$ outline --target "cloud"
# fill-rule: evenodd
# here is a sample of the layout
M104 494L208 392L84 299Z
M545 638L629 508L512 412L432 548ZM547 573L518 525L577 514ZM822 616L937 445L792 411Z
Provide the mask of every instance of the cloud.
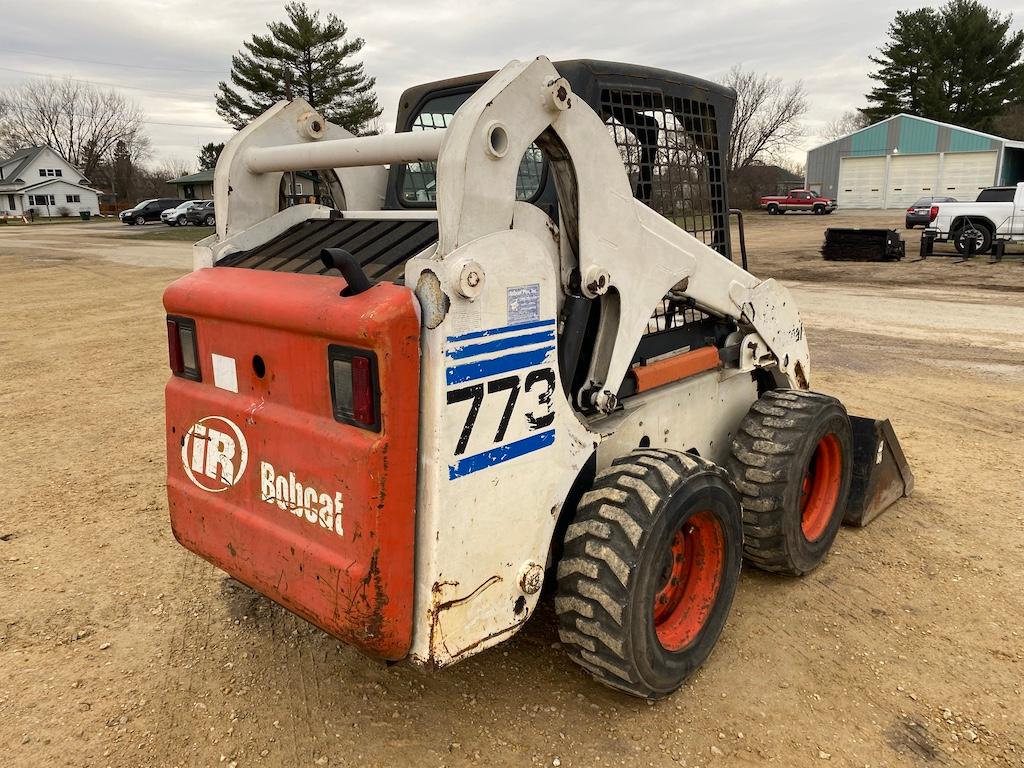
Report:
M810 105L804 150L818 143L815 131L845 110L862 105L871 66L867 58L884 39L887 25L901 4L866 0L853 7L799 0L734 0L728 3L690 4L680 2L600 0L558 2L492 0L487 4L393 0L387 3L309 3L345 19L351 34L367 40L361 57L369 74L375 76L386 127L391 128L400 95L406 87L431 80L498 68L515 57L592 58L624 61L673 70L715 80L735 64L790 80L804 79ZM267 22L285 16L280 0L219 0L214 4L183 0L134 0L128 3L38 0L5 6L0 31L0 89L22 81L34 74L83 78L121 88L141 105L151 122L147 127L157 158L192 160L204 142L228 138L230 131L216 115L213 102L217 82L228 77L231 56L251 34L264 31ZM1007 13L1015 3L1002 0L988 4Z

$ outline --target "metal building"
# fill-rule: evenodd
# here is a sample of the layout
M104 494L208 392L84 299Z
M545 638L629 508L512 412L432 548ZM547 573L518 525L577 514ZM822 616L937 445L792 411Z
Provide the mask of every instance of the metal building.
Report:
M1024 182L1024 143L924 118L900 114L810 150L807 156L807 186L837 200L840 208L905 208L921 197L949 196L962 201L974 200L979 190L988 186Z

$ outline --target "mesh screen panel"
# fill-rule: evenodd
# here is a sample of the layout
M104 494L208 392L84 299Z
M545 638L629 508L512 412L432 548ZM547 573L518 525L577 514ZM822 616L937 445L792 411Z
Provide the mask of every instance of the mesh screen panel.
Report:
M727 214L722 176L722 158L717 136L717 126L714 105L698 100L667 96L657 89L618 90L605 88L601 92L601 112L619 150L636 197L723 255L728 257L726 236Z

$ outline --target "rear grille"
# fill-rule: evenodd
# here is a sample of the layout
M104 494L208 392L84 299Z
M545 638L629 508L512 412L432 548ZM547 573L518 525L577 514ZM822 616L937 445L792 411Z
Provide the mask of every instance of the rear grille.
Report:
M337 270L325 268L319 257L323 248L341 248L353 254L371 281L402 282L406 261L438 241L437 220L393 220L343 219L308 220L292 227L266 243L247 251L232 254L217 263L217 267L231 267L306 274L338 274Z

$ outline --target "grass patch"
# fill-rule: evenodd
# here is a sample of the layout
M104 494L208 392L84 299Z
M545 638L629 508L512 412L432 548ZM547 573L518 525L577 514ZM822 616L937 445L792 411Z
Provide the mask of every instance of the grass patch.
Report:
M193 226L183 227L159 227L147 226L138 232L133 232L123 236L128 238L163 241L178 241L195 242L204 238L215 232L215 227L197 227Z

